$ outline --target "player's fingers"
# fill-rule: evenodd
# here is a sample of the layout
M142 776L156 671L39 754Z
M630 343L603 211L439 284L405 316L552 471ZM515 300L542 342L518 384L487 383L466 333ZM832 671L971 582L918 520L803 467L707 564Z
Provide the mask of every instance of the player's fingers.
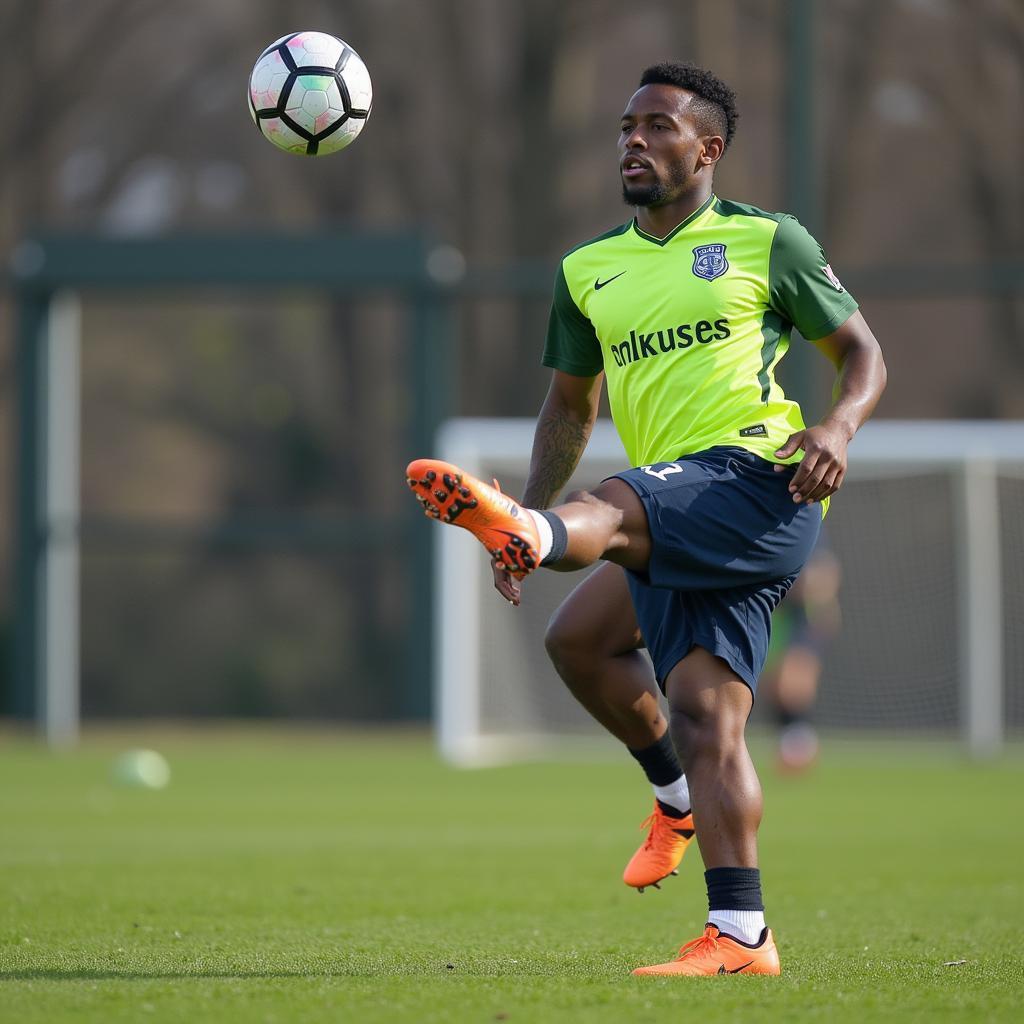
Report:
M819 457L816 461L815 465L799 488L798 493L802 501L815 500L820 496L823 482L828 476L835 465L830 460L824 457Z
M494 587L503 598L513 604L518 606L520 599L520 585L501 565L497 560L492 560L492 571L494 579Z
M804 477L799 483L798 491L805 501L813 497L816 491L820 488L821 484L833 467L834 463L825 454L816 454ZM808 462L813 457L808 456Z
M786 458L796 453L800 448L803 441L805 431L799 431L789 436L787 440L775 453L776 457L782 458Z
M837 492L841 486L845 475L845 468L841 465L836 467L836 471L827 482L828 486L822 498L828 497Z
M820 458L819 453L808 453L798 466L789 485L789 490L795 502L803 501L805 495L809 489L809 484Z
M832 464L827 466L822 474L820 482L812 489L808 488L806 498L807 502L813 502L820 501L835 491L834 482L840 470L838 465Z

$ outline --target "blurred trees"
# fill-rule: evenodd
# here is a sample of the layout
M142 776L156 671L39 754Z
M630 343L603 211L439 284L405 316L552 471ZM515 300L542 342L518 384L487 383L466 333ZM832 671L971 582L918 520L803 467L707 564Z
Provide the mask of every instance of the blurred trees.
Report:
M705 62L736 86L742 115L737 140L719 171L719 192L772 209L782 205L785 140L782 125L784 0L638 0L627 7L607 0L386 0L159 3L155 0L5 0L0 12L7 53L0 75L10 120L0 138L0 240L5 251L32 230L98 231L129 236L188 230L416 230L459 247L475 269L538 259L552 268L559 252L623 219L614 153L618 114L643 65L674 56ZM398 507L408 426L403 313L391 303L310 297L86 297L84 498L86 513L198 524L265 511L370 523L379 504ZM876 266L959 266L986 287L1023 255L1020 110L1024 100L1024 9L1012 0L838 0L817 6L819 50L812 57L823 173L824 241L841 274ZM386 715L397 707L385 677L400 671L383 653L409 616L401 553L377 571L350 556L226 555L193 541L143 557L109 549L86 551L86 705L96 710L213 710ZM1024 325L1020 289L900 296L898 279L883 297L862 296L893 370L882 415L1024 416ZM250 124L243 97L254 57L274 38L304 26L336 33L360 50L375 80L374 111L366 131L349 152L321 160L302 160L273 151ZM457 413L531 415L546 387L538 358L547 302L495 295L465 301L459 311ZM6 321L0 384L0 463L11 486L10 320ZM1 534L6 569L11 535Z

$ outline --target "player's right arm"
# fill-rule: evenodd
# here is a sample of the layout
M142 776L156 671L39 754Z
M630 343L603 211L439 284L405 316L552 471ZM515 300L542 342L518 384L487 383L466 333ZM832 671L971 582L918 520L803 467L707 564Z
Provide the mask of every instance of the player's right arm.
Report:
M556 272L547 334L542 362L553 371L548 393L538 417L528 477L521 503L529 508L545 509L551 505L574 471L589 440L597 414L604 376L602 350L593 326L572 295L566 278L564 259ZM493 567L495 588L507 600L518 605L520 591L518 583L504 571Z
M560 264L555 279L542 363L553 371L550 387L538 419L528 481L522 502L528 507L547 508L571 476L589 439L597 415L600 392L604 377L602 348L593 325L572 294L566 275L566 262L572 258L571 252Z
M555 370L536 425L529 474L521 502L528 507L543 509L549 508L575 470L591 435L598 412L603 373L589 377L578 376Z

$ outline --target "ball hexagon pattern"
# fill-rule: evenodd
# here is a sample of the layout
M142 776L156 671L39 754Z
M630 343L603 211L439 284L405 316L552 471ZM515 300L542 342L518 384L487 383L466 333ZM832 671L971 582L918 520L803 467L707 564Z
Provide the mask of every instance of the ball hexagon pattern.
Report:
M306 155L309 144L308 140L294 132L290 127L278 117L259 119L258 124L265 137L280 149L300 155Z
M323 132L335 121L345 116L345 108L335 79L331 76L298 74L288 97L284 113L313 136Z
M335 67L346 48L346 44L336 37L320 32L301 32L287 39L285 43L297 67Z
M255 110L276 108L283 87L289 76L289 71L278 51L274 50L261 56L253 70L250 82L250 99Z
M365 64L345 42L333 36L318 32L298 32L277 40L260 55L250 77L249 88L250 113L264 137L283 150L304 155L323 155L343 149L356 138L368 118L372 102L372 86Z
M344 67L344 81L348 90L351 111L369 112L372 100L372 90L370 76L364 63L354 51L350 51L350 55Z

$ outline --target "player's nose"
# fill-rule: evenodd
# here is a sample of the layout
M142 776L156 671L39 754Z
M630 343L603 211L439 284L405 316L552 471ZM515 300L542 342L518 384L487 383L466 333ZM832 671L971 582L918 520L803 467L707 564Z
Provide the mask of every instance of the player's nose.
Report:
M642 131L638 126L626 135L623 141L623 147L626 153L637 150L645 150L647 147L647 143Z

